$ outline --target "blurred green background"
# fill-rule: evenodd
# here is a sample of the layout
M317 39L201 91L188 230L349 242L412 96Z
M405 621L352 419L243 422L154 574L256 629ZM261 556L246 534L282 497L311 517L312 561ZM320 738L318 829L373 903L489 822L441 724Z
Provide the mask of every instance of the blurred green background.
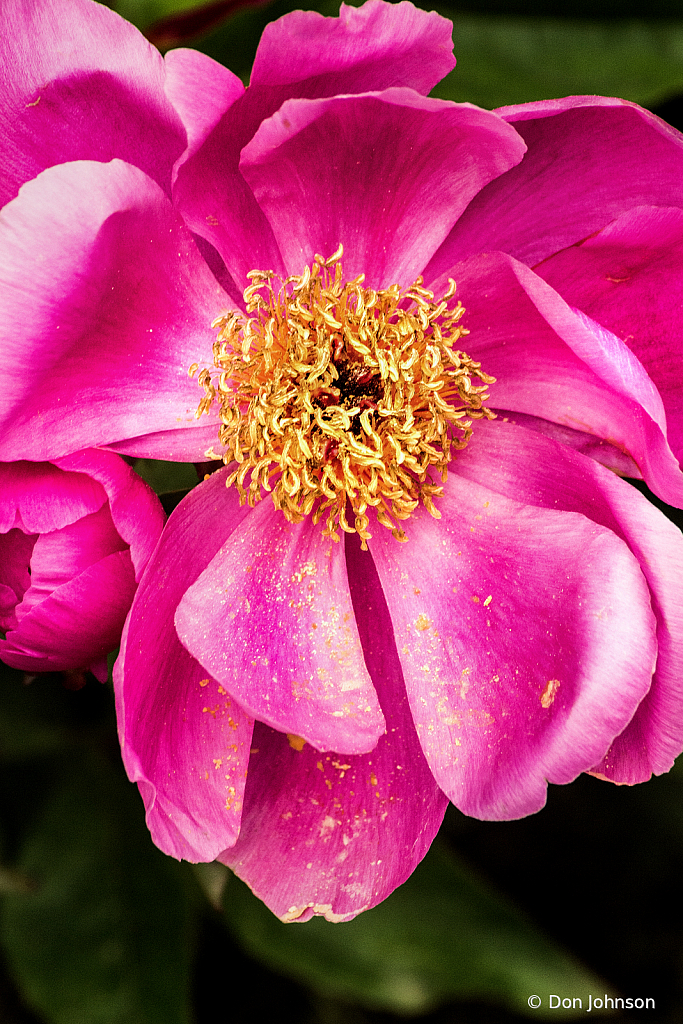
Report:
M81 689L69 689L79 681L49 674L27 682L23 674L0 667L0 1024L253 1024L262 1020L295 1024L386 1024L406 1019L431 1024L493 1024L578 1018L588 1007L588 994L655 999L656 1009L627 1011L621 1016L675 1024L683 1021L683 922L678 904L683 874L683 768L634 789L610 786L585 775L569 787L552 787L543 812L518 822L492 823L466 818L451 807L438 840L414 876L380 907L343 926L315 920L305 925L282 925L222 866L177 864L154 849L145 827L142 803L123 773L117 746L112 691L90 677ZM617 95L638 101L683 129L683 0L574 0L463 0L462 5L436 7L453 21L457 67L434 94L488 107L576 93ZM336 3L198 3L194 0L113 0L112 6L161 46L187 45L202 49L246 80L264 24L299 6L337 14ZM191 483L192 467L141 463L137 467L171 509ZM547 1009L549 993L583 999L582 1010ZM529 1009L527 998L541 995L542 1008ZM681 527L682 513L663 508Z

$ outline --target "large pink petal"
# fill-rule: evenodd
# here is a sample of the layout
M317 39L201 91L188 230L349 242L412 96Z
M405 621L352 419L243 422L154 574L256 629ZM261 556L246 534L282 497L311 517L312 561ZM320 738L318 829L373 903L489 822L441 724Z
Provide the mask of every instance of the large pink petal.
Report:
M301 273L317 251L328 257L344 243L344 270L348 278L363 272L370 287L387 286L397 281L408 285L419 274L473 196L490 180L523 159L524 145L518 134L495 115L475 107L423 97L410 89L394 88L375 94L314 100L290 100L262 125L242 153L241 170L273 230L288 273Z
M531 505L580 513L623 538L637 559L650 590L652 607L657 623L657 663L652 685L625 731L614 741L599 771L618 782L636 783L668 770L683 747L683 614L680 591L683 574L683 538L680 531L636 490L593 462L546 439L514 426L496 422L478 424L471 444L458 456L453 469L456 475Z
M450 22L436 14L424 12L407 3L393 4L372 0L358 9L342 5L339 18L324 18L316 12L295 11L266 27L258 48L250 84L243 97L233 103L196 153L179 168L174 196L186 222L193 231L210 241L218 249L239 289L246 287L246 274L254 268L283 270L278 248L270 227L238 169L240 152L262 123L292 97L317 98L404 86L426 93L454 66Z
M650 685L656 655L655 622L650 606L648 587L634 556L616 535L579 514L524 505L451 473L439 502L440 522L421 512L407 523L408 543L399 546L388 531L378 527L369 543L389 607L411 707L420 740L435 778L456 806L468 814L487 819L509 819L535 812L546 802L546 782L567 783L601 759L615 737L625 728Z
M60 529L98 510L107 500L106 492L99 482L82 473L66 471L48 463L18 461L13 463L0 463L0 533L15 528L29 534L41 534Z
M683 175L683 136L654 115L627 101L597 97L571 97L499 109L498 113L517 129L529 148L522 163L491 183L474 199L433 260L428 273L434 277L473 252L502 250L531 266L555 252L587 237L633 206L644 204L682 206L680 182Z
M0 132L2 159L0 166L0 207L15 196L20 186L50 166L73 160L95 160L105 162L116 156L140 168L169 192L172 165L185 147L185 133L179 118L164 94L165 65L157 50L131 25L104 6L84 0L4 0L0 6Z
M239 507L236 491L224 488L226 471L221 470L190 492L173 513L141 581L124 632L114 677L122 755L130 780L138 783L147 810L147 823L155 843L167 854L194 861L210 861L237 838L253 722L216 681L185 649L177 638L172 617L183 594L250 510Z
M683 457L683 376L681 371L683 290L681 267L683 263L683 209L639 207L624 214L601 232L549 259L536 268L536 272L549 283L571 304L580 308L626 342L642 363L657 386L666 410L669 444L680 461Z
M318 913L333 921L347 920L384 899L410 875L427 851L443 817L447 801L434 780L420 748L411 717L387 608L371 557L361 550L356 535L346 538L346 555L351 593L366 662L386 716L387 731L372 752L364 755L321 755L309 746L290 745L284 735L257 723L246 791L242 830L236 845L220 857L284 920L306 921Z
M187 649L253 717L285 733L297 734L318 749L358 754L373 750L386 725L365 662L352 607L342 544L325 537L309 515L299 525L290 524L269 500L262 501L232 535L180 601L175 619L178 636Z
M135 591L134 573L128 551L120 551L107 556L56 590L20 620L16 629L7 632L5 640L0 640L0 656L8 665L31 672L52 671L87 668L101 662L102 658L116 646Z
M138 169L117 160L107 164L82 162L53 167L23 187L18 198L4 208L0 224L3 246L0 262L0 317L3 358L0 371L1 458L45 459L124 438L190 426L202 391L186 373L192 361L212 366L210 321L226 304L226 298L160 188Z
M151 489L123 460L108 452L90 450L73 454L57 461L56 465L64 470L84 473L101 484L106 491L113 525L117 533L129 547L137 580L139 578L157 542L165 521L165 515L159 500Z
M683 476L665 437L666 419L660 395L645 369L623 341L570 306L534 272L506 255L498 253L472 257L450 270L458 282L458 293L467 311L463 322L471 332L464 343L469 354L482 362L483 368L497 378L491 390L491 406L538 417L600 436L625 451L634 460L651 489L670 504L683 505Z

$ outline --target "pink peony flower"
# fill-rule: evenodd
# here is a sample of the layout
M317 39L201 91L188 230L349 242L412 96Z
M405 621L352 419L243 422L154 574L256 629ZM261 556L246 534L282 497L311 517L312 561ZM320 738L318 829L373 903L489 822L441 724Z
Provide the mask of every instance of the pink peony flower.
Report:
M629 784L667 770L683 746L681 534L615 472L638 477L668 503L682 506L679 263L683 232L683 137L631 102L577 96L490 112L425 95L453 65L449 22L404 3L342 7L338 20L298 11L265 28L248 88L204 55L178 49L163 60L110 11L69 0L69 19L89 42L66 57L52 38L65 0L51 0L25 22L24 5L2 5L13 21L10 92L1 99L13 192L0 217L3 343L0 458L52 460L89 445L155 458L203 460L211 447L229 463L190 493L172 515L138 588L115 671L121 743L128 774L140 787L154 841L172 856L229 863L284 920L347 919L381 900L408 876L428 848L450 799L467 814L504 820L542 807L548 782L567 783L584 771ZM135 149L126 140L140 110L148 120ZM179 151L171 102L185 129L187 148ZM96 106L105 80L114 113ZM152 173L149 137L165 170ZM27 48L40 51L40 66L23 63ZM57 146L64 117L72 133Z
M46 463L22 462L0 465L0 627L7 634L0 642L0 657L9 665L30 672L90 669L103 683L108 675L106 655L116 646L140 576L161 533L165 517L158 499L124 461L109 452L85 451Z

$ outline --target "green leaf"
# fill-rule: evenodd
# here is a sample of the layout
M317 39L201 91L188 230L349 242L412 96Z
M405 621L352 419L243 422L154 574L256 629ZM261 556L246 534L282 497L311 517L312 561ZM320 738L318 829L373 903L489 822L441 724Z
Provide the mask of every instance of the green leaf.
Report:
M185 491L197 485L198 481L197 473L192 463L174 462L146 459L137 459L133 464L132 469L159 495L179 491Z
M322 992L378 1009L402 1013L423 1013L448 1000L479 1000L540 1019L565 1017L577 1012L549 1008L549 994L582 998L585 1010L589 992L613 995L608 986L540 932L523 913L473 875L470 869L437 842L412 877L383 903L346 924L331 924L318 917L304 924L282 924L236 877L226 886L223 902L227 923L245 950L268 966ZM542 997L540 1009L529 1008L527 1001L532 994Z
M5 896L0 919L0 936L17 984L26 1002L52 1024L189 1024L190 904L181 868L154 849L144 824L142 805L134 787L101 754L85 752L61 762L53 788L25 840L16 868L36 884L34 893Z
M463 13L441 6L440 13L454 21L454 51L458 61L456 69L433 90L433 95L456 101L467 101L489 108L503 105L576 94L591 94L617 96L652 106L683 91L683 21L649 22L636 20L586 21L552 18L526 18Z

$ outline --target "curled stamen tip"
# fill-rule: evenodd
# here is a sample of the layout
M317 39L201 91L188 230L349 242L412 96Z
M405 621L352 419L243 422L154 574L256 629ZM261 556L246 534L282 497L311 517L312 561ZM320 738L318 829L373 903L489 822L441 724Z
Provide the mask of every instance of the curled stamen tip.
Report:
M344 250L343 244L340 242L338 247L334 254L326 260L325 263L326 266L331 266L337 262L342 258ZM316 261L318 258L316 255Z

